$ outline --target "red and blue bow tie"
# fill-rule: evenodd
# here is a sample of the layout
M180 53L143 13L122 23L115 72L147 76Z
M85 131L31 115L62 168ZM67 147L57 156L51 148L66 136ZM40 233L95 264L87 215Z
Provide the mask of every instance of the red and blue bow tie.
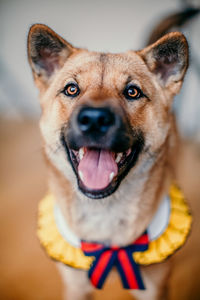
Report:
M98 243L91 243L83 241L81 243L81 248L86 256L94 256L95 258L88 272L88 275L91 282L96 288L101 289L109 273L113 266L116 267L120 275L124 288L129 289L145 289L140 272L139 267L135 262L133 256L133 252L144 251L148 249L148 242L149 242L147 233L146 231L143 235L130 245L122 248L113 246L111 247L106 247L105 245Z

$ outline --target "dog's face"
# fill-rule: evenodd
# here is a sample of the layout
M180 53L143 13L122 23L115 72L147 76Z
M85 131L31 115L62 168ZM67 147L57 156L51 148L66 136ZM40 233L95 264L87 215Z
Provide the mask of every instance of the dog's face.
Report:
M134 172L135 165L139 163L139 160L146 159L145 152L154 155L160 151L164 144L169 132L171 119L170 114L172 98L179 90L187 67L188 57L187 43L183 35L179 33L170 33L151 46L136 52L131 51L121 54L108 54L92 52L82 49L76 49L44 25L34 25L30 30L28 43L29 59L36 83L40 90L41 105L42 109L41 128L45 143L45 151L50 161L73 183L75 176L80 190L87 196L91 198L103 198L113 193L129 172Z

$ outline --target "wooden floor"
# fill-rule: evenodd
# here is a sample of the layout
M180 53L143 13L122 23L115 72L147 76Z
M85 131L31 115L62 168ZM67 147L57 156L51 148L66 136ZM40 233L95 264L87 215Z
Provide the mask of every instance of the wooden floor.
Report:
M4 121L0 121L0 300L61 300L61 281L53 262L47 258L40 246L36 236L37 204L46 191L46 172L41 153L41 144L38 127L34 122L17 122L13 123ZM200 300L200 149L186 142L182 148L182 153L179 160L179 169L178 167L179 180L190 203L194 217L193 227L190 238L183 249L180 250L174 257L175 268L170 280L170 300ZM106 300L126 300L131 299L128 293L120 288L120 283L118 279L108 282L103 291L95 292L95 300L105 299Z

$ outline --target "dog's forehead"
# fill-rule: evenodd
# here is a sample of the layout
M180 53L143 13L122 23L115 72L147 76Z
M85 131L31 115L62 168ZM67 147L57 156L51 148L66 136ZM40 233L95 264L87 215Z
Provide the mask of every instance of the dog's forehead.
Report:
M126 80L131 76L135 77L139 76L147 70L143 61L139 55L133 51L122 53L117 54L105 53L91 52L84 50L77 53L70 58L66 63L64 68L68 74L77 79L80 80L84 78L88 78L95 79L96 83L100 80L104 80L109 81L117 78L122 81Z

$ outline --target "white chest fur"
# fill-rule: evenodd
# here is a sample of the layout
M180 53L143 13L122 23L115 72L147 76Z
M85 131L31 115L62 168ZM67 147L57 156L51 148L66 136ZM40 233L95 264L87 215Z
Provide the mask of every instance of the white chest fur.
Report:
M168 196L165 196L162 201L157 211L147 229L149 237L151 241L156 239L163 233L167 226L169 221L170 211L170 200ZM55 221L59 231L63 238L68 242L75 247L80 247L80 240L72 231L67 224L58 205L59 204L55 204L54 211ZM96 241L98 241L98 233L97 231L97 236Z

